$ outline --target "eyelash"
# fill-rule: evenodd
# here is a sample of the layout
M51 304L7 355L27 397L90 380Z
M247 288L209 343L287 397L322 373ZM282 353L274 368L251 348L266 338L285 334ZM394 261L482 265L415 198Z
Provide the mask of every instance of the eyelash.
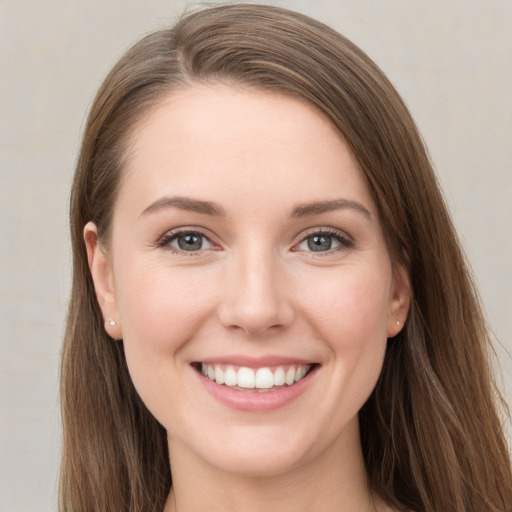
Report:
M175 248L170 245L173 241L177 239L181 236L191 235L194 236L198 236L206 240L211 244L213 244L208 236L199 230L197 229L178 229L180 230L170 231L165 234L157 241L156 246L168 250L173 253L180 254L185 254L189 256L194 256L200 254L204 249L199 250L195 251L187 251Z
M345 249L350 249L354 247L354 241L346 235L341 232L334 229L328 229L323 228L312 230L302 235L300 240L294 244L294 248L305 242L310 238L314 236L321 237L321 236L333 238L340 245L334 248L330 248L325 251L305 251L313 254L316 256L321 256ZM205 249L201 249L194 251L187 251L175 248L169 245L179 237L188 235L199 236L206 240L211 244L214 244L207 235L197 229L180 229L168 232L159 239L155 244L157 247L164 248L174 253L181 254L185 254L189 256L194 256L198 255ZM295 252L299 252L299 249L291 249Z
M313 250L305 251L309 256L320 257L331 255L336 252L353 248L355 245L354 241L345 234L344 233L334 229L324 228L317 228L305 233L301 238L299 242L294 245L294 248L305 242L312 237L329 237L335 240L339 245L338 247L330 248L325 251L315 251ZM297 252L301 249L291 249Z

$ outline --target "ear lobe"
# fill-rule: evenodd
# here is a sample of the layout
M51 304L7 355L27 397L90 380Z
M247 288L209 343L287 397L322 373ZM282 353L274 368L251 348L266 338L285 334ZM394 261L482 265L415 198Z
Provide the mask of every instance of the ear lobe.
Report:
M99 243L96 225L92 222L88 222L84 228L83 233L88 259L88 263L95 289L97 299L103 315L105 328L108 334L115 339L122 339L122 334L118 311L113 282L113 277L111 264L106 254Z
M387 327L387 334L388 338L396 336L402 329L406 320L409 310L411 297L409 276L407 270L402 266L395 266L393 273L393 284Z

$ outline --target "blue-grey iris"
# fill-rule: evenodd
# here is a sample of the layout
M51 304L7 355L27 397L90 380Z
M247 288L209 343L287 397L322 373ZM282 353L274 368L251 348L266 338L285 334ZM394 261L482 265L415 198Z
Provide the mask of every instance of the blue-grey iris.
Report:
M179 248L185 251L194 251L202 249L203 240L201 235L193 234L187 234L178 237L177 239Z
M308 247L311 251L317 251L315 252L326 251L331 249L332 243L332 237L324 235L317 235L308 237L307 241Z

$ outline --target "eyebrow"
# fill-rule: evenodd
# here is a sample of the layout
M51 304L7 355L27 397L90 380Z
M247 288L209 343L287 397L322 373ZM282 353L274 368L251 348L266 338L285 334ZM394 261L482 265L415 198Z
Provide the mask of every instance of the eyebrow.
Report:
M225 216L225 211L221 206L213 202L178 196L165 196L157 200L142 211L141 216L149 215L170 208L176 208L188 211L191 211L206 215L217 216ZM372 215L362 204L356 201L344 199L333 199L335 200L318 201L306 203L302 203L295 205L291 212L290 217L304 217L318 215L326 212L349 208L357 211L361 213L371 221Z
M222 207L212 202L189 198L188 197L174 196L170 197L166 196L157 200L142 211L141 216L145 216L154 213L170 208L176 208L188 211L192 211L202 214L216 216L224 216L225 213Z
M349 208L361 213L370 220L372 219L372 213L360 203L356 201L344 199L335 199L333 200L319 201L315 202L303 203L296 205L292 210L291 217L303 217L317 215L327 212L337 210Z

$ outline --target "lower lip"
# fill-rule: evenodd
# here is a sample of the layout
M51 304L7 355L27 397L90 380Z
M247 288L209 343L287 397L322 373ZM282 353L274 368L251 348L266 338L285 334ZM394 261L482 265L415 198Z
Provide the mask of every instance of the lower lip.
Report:
M304 378L294 384L275 391L259 392L252 390L246 392L232 389L227 386L217 384L196 371L201 383L207 391L217 400L233 409L251 412L266 412L275 410L285 406L300 396L307 388L311 383L319 367L314 367Z

